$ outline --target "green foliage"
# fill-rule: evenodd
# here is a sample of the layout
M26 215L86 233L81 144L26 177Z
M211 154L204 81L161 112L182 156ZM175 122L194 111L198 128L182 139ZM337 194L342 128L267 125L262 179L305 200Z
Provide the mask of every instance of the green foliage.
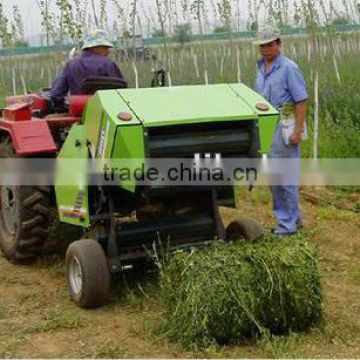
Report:
M204 34L203 23L202 17L203 18L205 14L204 0L195 0L191 2L190 10L191 12L197 20L198 21L199 29L200 34Z
M188 42L190 42L191 38L191 25L189 24L179 24L181 25L176 25L174 28L174 39L179 43L182 45Z
M250 26L250 30L253 32L257 32L259 27L258 23L257 21L253 21Z
M309 32L310 33L315 33L317 28L320 21L317 7L316 6L315 1L311 0L300 0L301 5L300 10L301 8L302 17Z
M99 26L102 28L107 28L107 13L106 8L107 4L106 0L100 0L100 6L99 4L100 10ZM136 13L136 1L134 1L132 6L135 11L135 15Z
M151 35L153 37L164 37L165 35L162 30L163 29L153 29Z
M333 25L345 25L349 24L349 20L346 16L342 15L338 15L332 22Z
M4 12L2 3L0 1L0 38L3 48L14 47L24 47L28 46L28 45L25 39L24 23L18 6L14 5L12 14L13 16L12 20L7 17Z
M218 1L217 5L218 7L218 11L223 28L224 26L227 30L232 28L232 8L231 1L229 0L220 0L222 1Z
M270 2L269 11L270 14L273 20L277 26L281 29L283 29L289 27L290 21L288 17L289 11L289 1L285 0L275 0Z
M55 32L54 27L54 15L50 12L51 0L39 0L38 3L42 20L41 24L45 35L46 41L46 45L50 45L51 41L51 37L53 37Z
M27 41L23 40L17 40L13 42L12 45L13 47L18 48L16 47L20 48L29 47L29 45Z
M218 245L204 250L187 253L177 253L170 261L162 276L163 296L166 307L166 324L163 329L169 336L181 342L184 347L207 346L216 343L220 344L239 343L270 333L277 335L289 333L289 331L300 332L318 324L322 317L322 290L314 246L304 238L299 236L288 239L267 238L256 243L241 243L226 245Z
M64 43L64 34L68 35L73 42L79 43L81 38L82 32L81 24L79 24L74 16L73 7L69 0L57 0L56 3L60 11L60 17L59 21L60 33L59 42L60 44Z
M11 40L12 38L11 33L9 27L9 20L5 14L4 12L2 3L0 3L0 38L3 47L10 47L11 45Z
M214 28L213 32L214 34L221 33L227 33L231 31L232 30L228 28L223 26L218 26Z
M14 5L13 8L13 21L11 25L12 29L13 46L18 47L27 46L27 42L25 40L25 36L24 25L22 17L18 6Z

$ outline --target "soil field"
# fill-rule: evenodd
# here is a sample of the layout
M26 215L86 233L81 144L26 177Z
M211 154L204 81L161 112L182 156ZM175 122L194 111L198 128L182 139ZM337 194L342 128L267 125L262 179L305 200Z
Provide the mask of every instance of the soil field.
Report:
M311 330L305 334L292 334L233 347L213 347L205 351L189 352L157 335L156 329L161 322L163 309L156 284L156 275L152 271L147 274L132 272L114 280L110 304L100 309L88 311L76 308L69 299L66 282L63 256L46 255L32 266L13 266L0 257L0 358L14 357L19 358L131 358L135 357L156 358L188 357L235 358L303 357L320 358L356 358L360 356L360 215L320 201L331 193L321 191L315 196L302 196L302 205L305 215L305 233L318 246L320 266L326 302L324 306L325 320L320 328ZM259 219L269 227L273 224L270 198L267 189L255 189L252 194L240 191L241 201L239 210L223 209L222 214L226 224L235 216L247 215ZM356 194L348 198L334 196L342 208L360 200ZM311 189L305 189L306 193L315 194Z

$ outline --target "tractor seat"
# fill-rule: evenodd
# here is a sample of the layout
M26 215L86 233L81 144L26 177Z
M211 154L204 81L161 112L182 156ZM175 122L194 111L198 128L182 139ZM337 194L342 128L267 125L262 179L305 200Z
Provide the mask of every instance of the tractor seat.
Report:
M128 86L127 82L123 79L112 77L96 76L92 76L87 78L82 82L81 86L83 94L91 95L95 94L96 91L100 90L123 89L128 87Z

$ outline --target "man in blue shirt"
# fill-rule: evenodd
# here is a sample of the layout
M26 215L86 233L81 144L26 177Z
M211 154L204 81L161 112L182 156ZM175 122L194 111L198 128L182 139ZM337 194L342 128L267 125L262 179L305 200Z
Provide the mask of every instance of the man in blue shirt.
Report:
M285 109L295 118L295 124L293 133L289 138L285 138L281 123L280 121L274 134L271 153L271 158L300 158L300 145L304 134L307 109L307 104L308 96L304 79L299 67L292 61L286 57L281 52L281 42L279 30L271 26L267 26L259 31L258 36L258 40L254 43L259 45L260 51L262 57L258 62L258 71L256 81L256 90L281 112ZM290 235L296 233L302 224L301 212L299 207L298 190L298 186L288 185L283 186L272 186L273 208L274 214L279 223L273 231L277 235Z
M54 99L64 99L69 92L72 95L83 95L82 83L85 79L91 76L103 76L114 77L124 79L122 74L116 63L109 58L110 48L114 47L110 41L107 32L100 29L96 29L91 33L89 37L85 42L82 48L83 51L81 55L68 62L58 77L54 82L51 91L51 97Z

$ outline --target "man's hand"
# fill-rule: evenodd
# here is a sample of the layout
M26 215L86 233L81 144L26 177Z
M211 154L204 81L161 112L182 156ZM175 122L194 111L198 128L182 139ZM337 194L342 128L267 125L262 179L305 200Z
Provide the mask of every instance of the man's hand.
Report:
M302 141L302 131L295 131L293 135L290 138L290 144L293 145L297 145L301 143Z

